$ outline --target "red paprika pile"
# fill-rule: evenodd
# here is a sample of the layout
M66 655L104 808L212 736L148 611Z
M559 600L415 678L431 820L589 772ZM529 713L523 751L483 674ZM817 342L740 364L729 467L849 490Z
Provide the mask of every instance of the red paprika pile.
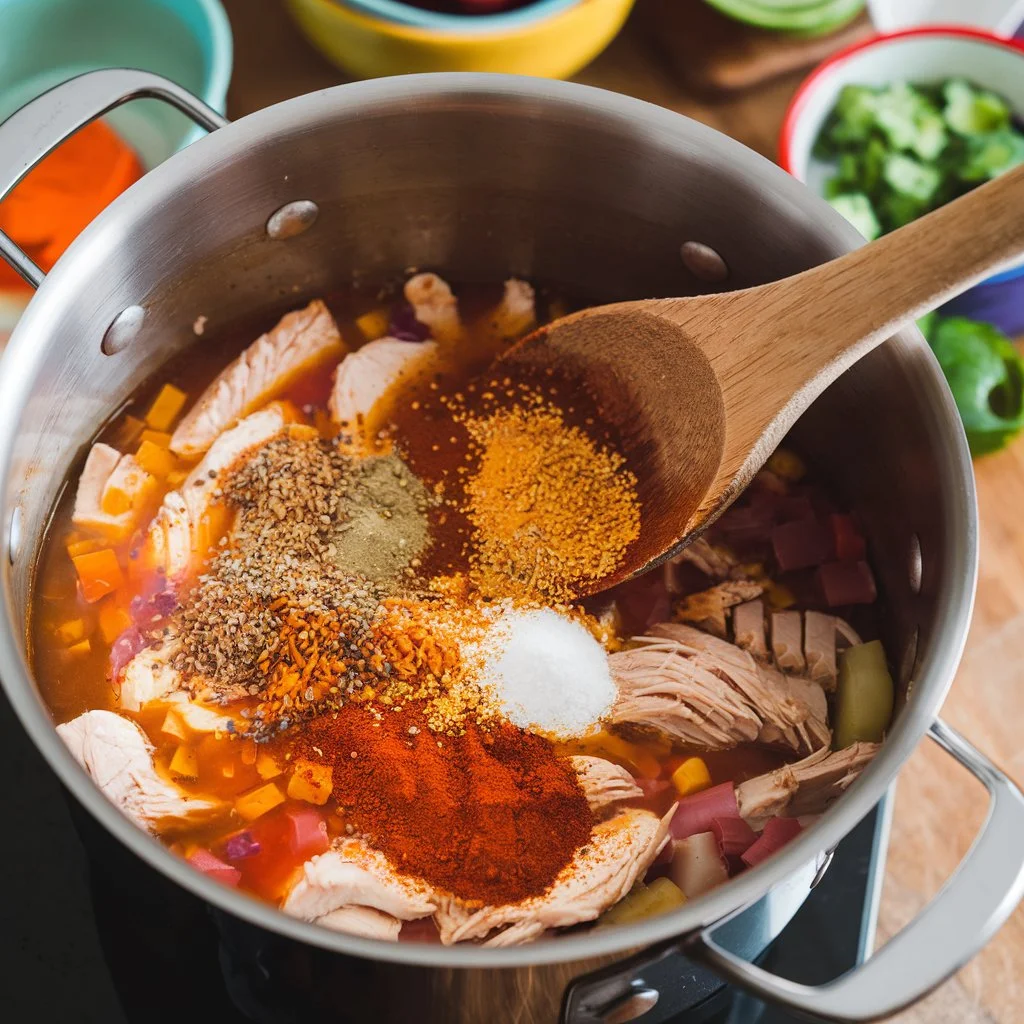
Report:
M403 873L417 876L465 900L498 906L543 893L590 835L592 816L569 761L556 755L549 741L500 721L485 730L470 722L461 736L440 736L429 731L422 715L415 707L383 712L378 719L368 708L346 703L335 716L328 714L309 722L296 739L295 754L333 765L333 794L339 815Z

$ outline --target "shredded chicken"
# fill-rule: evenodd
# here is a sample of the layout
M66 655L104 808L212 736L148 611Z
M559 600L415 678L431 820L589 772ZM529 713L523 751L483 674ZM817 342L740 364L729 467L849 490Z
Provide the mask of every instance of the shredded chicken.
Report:
M446 944L475 939L492 946L517 944L533 940L549 928L559 928L593 920L628 893L637 879L643 876L668 839L668 826L675 807L662 820L647 810L628 809L593 828L590 842L580 849L544 894L505 906L474 908L452 897L443 898L435 918L442 942Z
M584 793L591 811L596 814L619 802L641 797L643 792L628 771L624 768L601 758L590 756L572 756L570 760L577 774L580 786Z
M823 748L799 761L746 781L735 788L739 813L754 827L759 829L768 818L782 814L792 817L821 813L847 789L879 750L880 744L858 742L836 752Z
M707 576L719 582L731 578L737 560L730 552L723 548L713 546L706 538L700 537L682 550L672 561L677 563L682 562L690 563Z
M305 308L288 314L269 332L261 336L215 378L180 422L174 432L170 444L171 450L184 457L193 458L205 452L221 433L249 412L281 391L299 373L313 365L343 351L344 344L334 319L322 301L314 300Z
M726 612L734 606L751 600L761 595L765 589L763 584L748 580L730 580L718 584L704 591L689 595L681 600L675 608L675 617L682 621L697 624L703 629L720 637L726 637Z
M456 299L447 283L437 275L432 273L420 273L410 278L405 284L404 293L406 300L412 305L416 319L429 328L432 338L442 342L456 341L464 334Z
M172 667L171 663L178 650L178 642L173 639L166 639L160 648L150 647L139 652L124 668L119 690L119 703L122 710L137 711L145 704L161 698L181 688L184 684L180 674Z
M362 937L384 941L397 941L402 927L402 921L388 914L367 906L346 906L330 912L318 918L315 923L328 928Z
M502 299L490 315L488 326L497 337L504 340L516 338L524 334L536 325L535 294L533 287L527 282L514 278L505 281Z
M64 724L57 726L57 731L69 749L107 798L138 825L148 831L165 833L181 827L192 827L221 813L224 806L221 802L193 796L157 775L153 761L153 747L139 726L130 720L110 711L91 710Z

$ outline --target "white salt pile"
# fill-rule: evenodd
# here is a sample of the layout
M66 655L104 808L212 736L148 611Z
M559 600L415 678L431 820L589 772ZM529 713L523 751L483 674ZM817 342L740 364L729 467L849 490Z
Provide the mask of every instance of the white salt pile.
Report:
M586 733L610 710L616 694L604 649L583 626L548 609L524 612L511 611L502 616L488 633L483 643L484 654L481 682L492 689L509 720L518 726L565 739Z

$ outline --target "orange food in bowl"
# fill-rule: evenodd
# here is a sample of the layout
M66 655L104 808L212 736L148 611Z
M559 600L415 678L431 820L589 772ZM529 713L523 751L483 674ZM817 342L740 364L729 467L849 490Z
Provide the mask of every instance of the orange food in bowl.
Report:
M79 131L38 164L0 205L0 229L10 236L43 271L48 271L77 235L115 198L143 174L143 168L134 152L103 122L94 122ZM0 259L0 290L29 289L11 267Z

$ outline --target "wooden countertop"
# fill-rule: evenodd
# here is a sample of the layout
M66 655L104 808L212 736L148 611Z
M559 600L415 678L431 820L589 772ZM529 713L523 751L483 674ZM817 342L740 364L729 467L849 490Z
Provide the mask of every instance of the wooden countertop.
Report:
M981 516L981 569L976 611L965 658L942 716L1010 773L1024 779L1024 747L1018 733L1024 721L1024 686L1016 689L1021 673L1014 656L1024 649L1024 480L1024 443L1023 439L1007 451L981 461L976 468ZM900 774L886 881L879 922L879 942L898 931L943 884L971 843L985 812L983 788L927 740ZM803 75L787 75L742 95L713 102L689 94L678 82L665 59L651 46L641 18L635 14L617 40L576 80L654 102L702 121L772 158L783 109ZM235 73L229 95L229 114L234 118L287 97L345 82L347 77L308 46L286 15L279 0L224 0L236 39ZM1024 974L1024 911L1018 909L1011 921L981 955L941 989L914 1008L892 1019L900 1024L1013 1024L1022 1019L1020 979Z

